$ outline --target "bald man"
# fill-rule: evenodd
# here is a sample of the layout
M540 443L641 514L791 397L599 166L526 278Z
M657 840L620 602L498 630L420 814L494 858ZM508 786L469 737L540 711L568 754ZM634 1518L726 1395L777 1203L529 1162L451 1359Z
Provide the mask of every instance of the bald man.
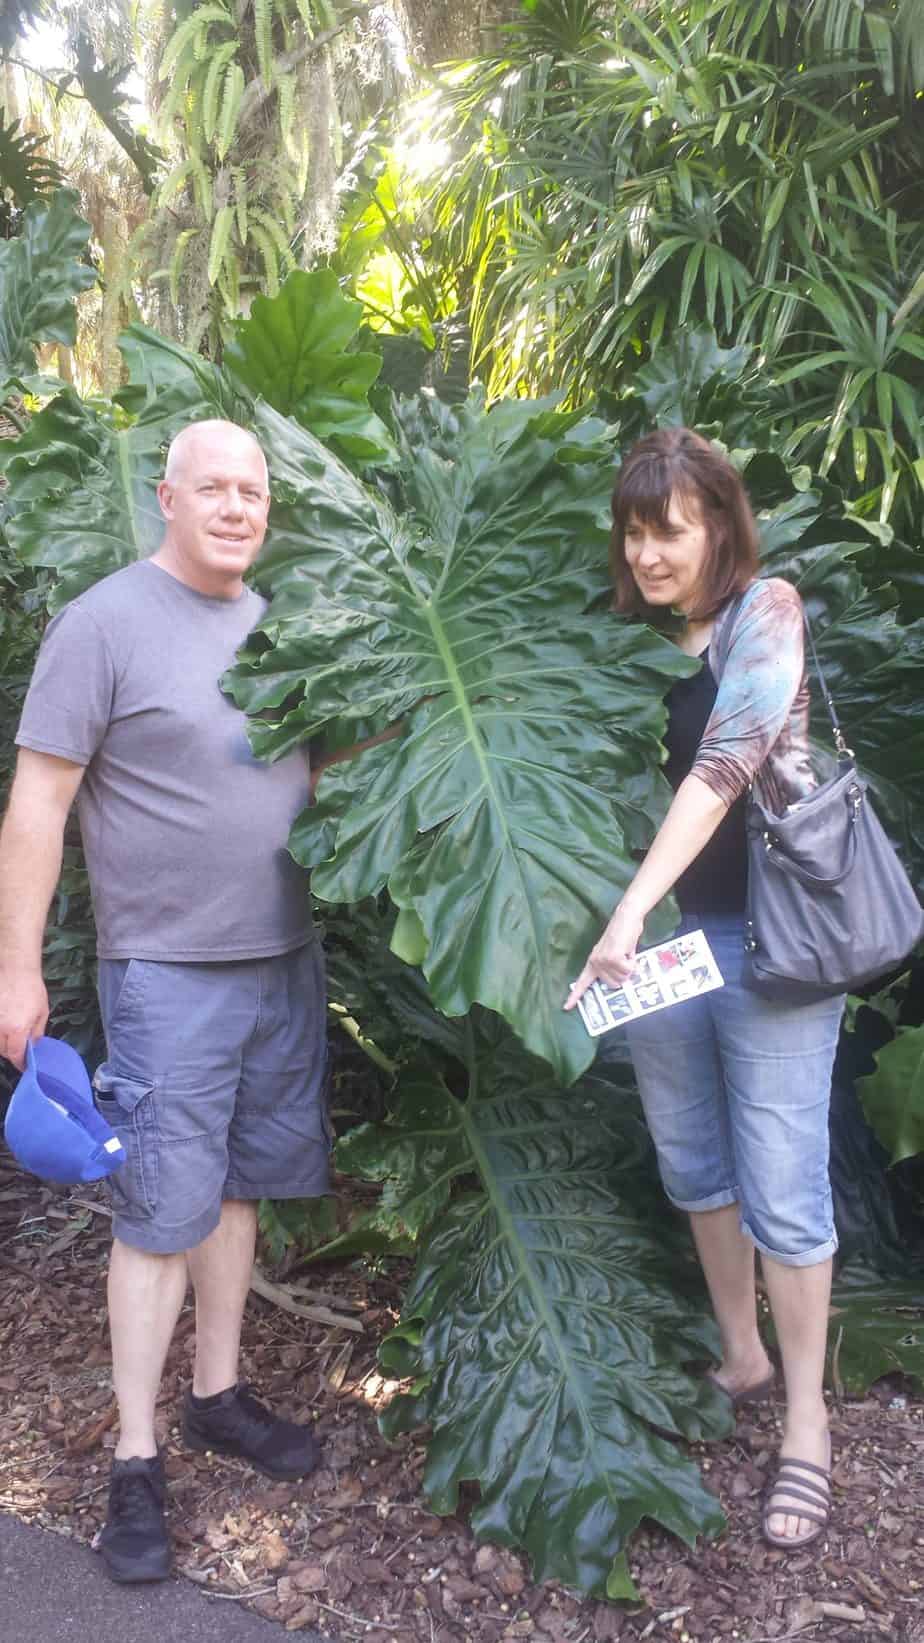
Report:
M188 427L172 442L158 496L166 527L157 553L96 583L49 623L22 714L17 769L0 841L0 1051L21 1068L27 1040L42 1035L49 1011L40 963L44 924L60 870L65 821L76 798L97 923L100 998L108 1052L94 1079L97 1105L127 1148L127 1163L111 1178L114 1238L108 1285L114 1383L121 1421L101 1550L114 1580L162 1580L170 1570L163 1464L154 1434L155 1404L166 1354L190 1279L196 1299L196 1367L183 1412L184 1437L191 1447L240 1456L276 1479L300 1478L316 1465L319 1448L308 1429L276 1417L238 1383L239 1336L253 1259L258 1199L317 1195L326 1191L329 1137L325 1097L325 1014L323 969L303 877L286 850L289 829L308 797L308 762L298 751L267 766L251 755L244 718L217 683L267 606L242 580L264 541L270 500L265 459L257 440L233 424L214 421Z

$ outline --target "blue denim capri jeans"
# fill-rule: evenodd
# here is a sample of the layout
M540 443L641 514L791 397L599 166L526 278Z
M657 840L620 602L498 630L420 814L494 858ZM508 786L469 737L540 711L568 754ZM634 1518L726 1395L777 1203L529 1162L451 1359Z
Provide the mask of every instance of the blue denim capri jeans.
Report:
M844 1002L843 996L795 1005L766 999L744 986L743 919L735 916L685 917L680 930L704 929L726 985L629 1024L626 1031L646 1117L656 1148L661 1176L668 1197L681 1210L699 1212L739 1203L742 1230L759 1250L786 1265L807 1266L825 1261L837 1248L828 1166L828 1117L832 1069Z

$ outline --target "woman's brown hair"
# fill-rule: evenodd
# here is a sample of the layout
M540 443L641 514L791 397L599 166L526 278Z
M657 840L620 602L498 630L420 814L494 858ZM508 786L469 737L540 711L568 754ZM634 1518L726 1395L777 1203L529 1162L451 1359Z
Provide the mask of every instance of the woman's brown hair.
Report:
M614 592L613 608L622 613L650 614L625 558L625 530L630 520L665 531L671 498L698 503L708 542L697 608L687 614L700 620L712 615L728 597L744 590L759 570L758 531L742 480L730 461L709 441L689 429L673 427L656 430L635 443L624 461L611 503L613 523L609 549Z

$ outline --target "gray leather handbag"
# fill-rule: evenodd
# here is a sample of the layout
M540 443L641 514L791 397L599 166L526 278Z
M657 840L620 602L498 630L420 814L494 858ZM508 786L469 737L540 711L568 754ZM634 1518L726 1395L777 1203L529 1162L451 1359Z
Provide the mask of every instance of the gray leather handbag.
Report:
M747 813L748 853L747 923L745 936L747 984L764 995L796 1001L854 990L900 964L924 936L924 911L897 855L872 808L867 786L845 741L820 665L807 617L806 630L822 693L831 719L837 758L837 774L780 816L769 812L752 791Z

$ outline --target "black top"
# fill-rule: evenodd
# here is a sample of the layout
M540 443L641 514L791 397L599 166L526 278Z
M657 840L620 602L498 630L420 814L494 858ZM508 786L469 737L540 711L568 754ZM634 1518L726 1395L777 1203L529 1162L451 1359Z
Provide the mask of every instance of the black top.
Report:
M746 905L747 875L746 792L733 803L711 839L675 885L675 895L683 914L743 913ZM717 685L707 662L708 650L702 653L703 666L698 674L674 684L666 699L669 716L665 742L668 752L665 774L675 792L689 773L717 696Z

